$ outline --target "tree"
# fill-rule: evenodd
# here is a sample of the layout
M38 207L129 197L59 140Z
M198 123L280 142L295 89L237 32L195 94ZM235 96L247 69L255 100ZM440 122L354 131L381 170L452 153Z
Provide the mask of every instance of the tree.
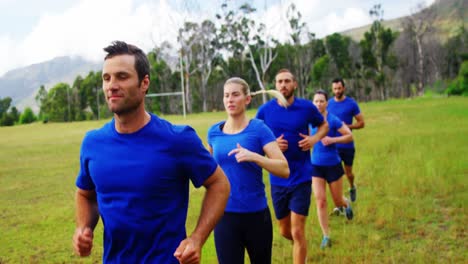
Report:
M33 122L36 121L36 117L34 113L30 107L26 107L21 115L19 119L19 123L22 124L28 124Z
M411 38L416 47L417 53L417 72L416 70L418 80L417 85L417 90L419 97L424 93L425 73L425 61L426 54L425 50L427 46L425 42L431 41L431 42L436 40L432 39L426 39L430 36L436 31L434 25L436 17L436 12L434 8L427 8L423 2L418 4L416 8L411 15L407 16L403 21L403 25L404 31L408 31Z
M48 95L48 102L46 111L48 115L49 120L54 121L61 122L66 121L70 121L69 103L67 94L68 94L70 89L71 89L69 85L65 83L57 83L53 88L49 90Z
M14 105L13 108L12 106L9 112L9 116L10 115L14 122L15 123L19 121L20 119L20 114L18 110Z
M322 40L315 38L315 34L309 32L306 23L302 21L302 14L296 8L295 4L291 4L288 8L286 14L291 32L290 39L292 47L289 51L292 58L292 63L290 67L295 74L297 81L299 85L298 90L298 97L306 97L306 90L310 82L311 74L314 63L325 54L325 48ZM306 44L302 45L302 38L307 40Z
M194 59L193 50L193 46L198 42L199 34L199 27L197 23L189 22L185 22L183 28L180 28L177 40L181 46L179 52L181 75L183 72L182 85L185 95L185 101L187 106L187 110L190 114L192 111L192 93L190 87L190 77L197 69L193 67Z
M226 2L222 6L224 13L223 15L217 15L218 19L223 19L220 31L220 37L223 47L230 51L234 57L242 57L245 51L246 52L258 84L261 90L265 90L266 78L266 74L270 66L277 56L277 54L274 50L274 46L278 43L271 35L267 34L265 25L261 23L257 26L256 21L250 16L257 10L246 3L240 6L237 10L229 8ZM255 54L257 55L260 65L260 72L258 67ZM262 94L263 102L266 102L266 95Z
M17 121L18 117L18 112L16 108L17 107L12 107L12 108L9 113L8 110L10 107L13 98L7 97L3 98L0 98L0 126L13 126L16 121Z
M177 77L176 73L173 73L167 62L171 57L169 51L173 48L168 42L164 42L159 45L155 45L155 47L152 51L148 53L148 59L150 63L150 85L148 94L153 93L161 93L180 92L181 86L177 85L182 81ZM146 106L150 112L151 111L158 113L181 113L181 97L177 96L159 96L157 97L147 97L147 102ZM184 94L182 98L186 95Z
M202 107L202 111L205 112L207 111L207 85L213 69L213 63L216 57L220 56L218 50L220 46L217 40L216 28L214 23L210 20L206 20L201 23L201 27L199 29L199 37L197 42L195 46L197 48L196 59L197 70L199 71L201 78L201 87Z
M327 76L329 66L330 62L329 55L325 54L327 55L325 55L321 57L314 63L312 71L312 78L314 85L315 85L323 89L325 89L325 87L329 86L329 82L326 80L331 76Z
M464 61L460 68L460 70L458 76L455 80L452 81L447 89L446 93L449 95L459 95L468 96L468 61Z
M50 107L48 99L48 93L45 88L44 85L41 85L37 94L35 97L35 99L40 108L39 114L39 118L43 120L47 119L47 112Z
M95 118L99 120L101 117L101 108L105 103L105 99L102 93L102 74L99 70L98 72L90 71L86 77L82 80L80 87L80 97L86 97L86 105L90 107Z
M338 33L334 33L334 34L327 36L325 42L325 46L330 59L335 65L339 75L343 78L351 78L351 60L348 49L349 45L350 45L351 39Z
M81 75L78 75L75 79L72 86L72 100L74 108L72 108L72 120L84 120L86 119L85 110L88 106L88 103L86 99L86 95L85 90L82 86L84 80Z
M463 24L458 28L458 33L453 37L449 39L445 45L444 50L447 52L445 60L447 64L443 72L446 78L451 79L455 78L459 72L459 70L463 62L464 61L468 60L468 32Z
M10 97L5 97L4 99L0 98L0 118L4 113L8 113L7 112L10 107L12 100L12 98Z
M364 33L364 38L360 42L362 53L362 62L364 67L365 75L364 75L367 79L371 79L377 88L380 99L384 101L387 97L388 90L386 88L387 77L385 72L388 70L394 70L396 67L396 58L390 51L390 47L398 35L390 29L385 28L382 24L383 11L380 4L374 6L369 12L371 16L376 18L373 23L369 31Z

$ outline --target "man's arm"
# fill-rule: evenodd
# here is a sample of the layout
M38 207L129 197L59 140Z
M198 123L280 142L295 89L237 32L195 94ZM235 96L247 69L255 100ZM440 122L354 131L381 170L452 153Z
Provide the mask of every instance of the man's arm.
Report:
M327 121L324 118L324 120L317 128L317 133L311 136L302 134L302 133L299 134L303 139L298 142L299 143L299 147L304 151L310 150L314 145L324 137L326 136L329 130L329 126Z
M365 124L363 115L361 114L363 113L360 113L355 116L354 117L357 123L351 124L346 125L351 129L359 129L364 128Z
M203 184L206 189L205 197L204 198L201 211L197 225L195 229L191 235L180 243L179 247L175 251L174 256L178 259L180 263L200 263L201 259L201 249L209 235L223 214L230 192L230 186L229 182L219 165L215 171Z
M338 130L338 131L341 135L342 136L335 137L331 137L327 136L323 138L322 139L321 141L324 146L327 146L332 144L341 143L349 143L353 141L353 136L351 131L345 123L343 122L341 127Z
M99 219L99 215L97 202L96 197L96 193L93 189L92 191L80 189L78 188L75 195L76 213L76 229L73 238L73 246L76 254L80 256L86 256L90 255L92 249L93 239L93 231Z

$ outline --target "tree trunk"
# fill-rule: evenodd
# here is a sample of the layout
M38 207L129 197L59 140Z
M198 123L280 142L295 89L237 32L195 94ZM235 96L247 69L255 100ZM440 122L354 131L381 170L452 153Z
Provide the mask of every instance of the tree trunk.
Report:
M249 57L250 61L255 73L257 81L259 85L261 90L265 90L264 86L262 81L257 67L254 59L253 54L250 48L251 47L248 47ZM262 97L263 103L264 105L266 102L266 97L265 93L262 93Z
M422 96L424 92L423 79L423 74L424 60L423 53L422 49L421 36L416 36L416 40L418 55L418 71L417 69L418 77L418 83L417 88L418 92L418 96Z

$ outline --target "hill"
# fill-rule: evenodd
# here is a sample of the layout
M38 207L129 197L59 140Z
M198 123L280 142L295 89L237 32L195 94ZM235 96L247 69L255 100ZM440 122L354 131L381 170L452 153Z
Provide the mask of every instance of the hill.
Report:
M468 1L464 0L436 0L432 5L426 8L435 8L436 16L434 24L436 28L436 33L439 37L443 41L456 34L458 29L463 24L466 28L468 21ZM355 41L360 41L363 37L365 32L369 30L371 25L364 26L344 31L340 33L350 37ZM407 16L383 21L383 25L395 31L402 31L402 24L406 17ZM386 9L384 5L382 9Z
M60 82L72 83L77 75L87 75L89 71L93 70L95 71L101 69L101 64L91 62L87 61L80 57L57 57L52 60L9 71L0 78L0 97L12 97L12 104L21 110L27 106L30 106L36 109L36 103L34 98L40 86L43 85L48 89Z

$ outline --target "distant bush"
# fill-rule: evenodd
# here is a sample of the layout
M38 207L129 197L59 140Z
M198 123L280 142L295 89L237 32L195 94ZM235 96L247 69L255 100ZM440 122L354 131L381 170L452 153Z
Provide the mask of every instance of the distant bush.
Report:
M468 61L465 61L461 66L457 78L450 83L446 91L447 95L459 95L468 96Z
M22 124L28 124L33 122L37 120L37 119L34 113L30 107L26 107L22 114L20 116L19 123Z

